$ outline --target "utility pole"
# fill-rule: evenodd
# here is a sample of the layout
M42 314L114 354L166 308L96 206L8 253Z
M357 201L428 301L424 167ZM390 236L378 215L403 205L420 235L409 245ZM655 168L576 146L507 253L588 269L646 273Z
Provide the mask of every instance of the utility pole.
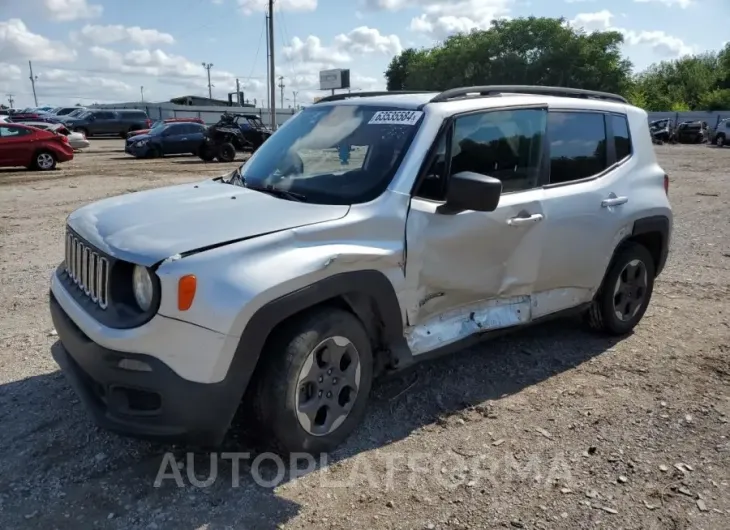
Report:
M238 106L241 107L243 106L242 97L241 99L240 83L238 78L236 78L236 90Z
M269 15L268 10L265 15L266 46L267 53L266 54L266 84L267 88L266 93L266 97L267 103L270 96L270 81L269 77L270 65L270 60L269 37ZM262 106L264 103L262 100Z
M298 91L292 91L293 97L293 105L294 109L297 109L297 99Z
M13 94L6 94L8 98L9 106L10 108L14 108L14 101Z
M144 102L144 86L140 86L141 96L141 102Z
M284 106L284 90L285 86L283 81L285 77L281 76L279 78L280 82L278 86L279 86L280 90L280 97L281 107L283 110Z
M269 65L270 93L269 92L270 104L271 126L272 130L276 130L277 126L276 122L275 87L276 83L275 76L275 59L274 36L273 12L274 0L269 0L268 5L269 14L268 23L268 35L270 59Z
M38 104L35 83L38 77L33 75L32 64L30 60L29 62L30 75L29 77L30 81L31 81L34 99L35 105L37 108Z
M214 65L211 63L207 63L203 62L202 65L207 71L208 83L209 95L209 99L212 99L212 88L210 70Z

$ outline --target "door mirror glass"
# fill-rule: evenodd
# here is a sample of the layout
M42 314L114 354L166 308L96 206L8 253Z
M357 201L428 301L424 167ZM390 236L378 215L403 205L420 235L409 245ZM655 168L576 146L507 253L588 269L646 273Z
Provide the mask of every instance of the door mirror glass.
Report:
M497 208L502 190L502 183L499 179L478 173L468 171L464 171L452 175L449 182L446 201L446 208L452 212L457 211L470 210L484 212L491 212Z

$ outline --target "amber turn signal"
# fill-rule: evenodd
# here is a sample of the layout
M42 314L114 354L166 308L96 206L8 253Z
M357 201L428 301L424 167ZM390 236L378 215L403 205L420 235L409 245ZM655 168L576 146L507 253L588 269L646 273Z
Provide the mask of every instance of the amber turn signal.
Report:
M192 305L196 292L197 284L196 275L187 275L180 278L178 286L178 310L183 311L187 311Z

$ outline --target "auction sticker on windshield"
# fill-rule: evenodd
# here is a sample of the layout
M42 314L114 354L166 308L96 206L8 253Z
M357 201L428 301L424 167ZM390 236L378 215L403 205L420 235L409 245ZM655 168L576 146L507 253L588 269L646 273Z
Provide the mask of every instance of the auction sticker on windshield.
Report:
M408 125L412 126L416 124L422 115L423 111L377 111L368 123L373 124L400 125Z

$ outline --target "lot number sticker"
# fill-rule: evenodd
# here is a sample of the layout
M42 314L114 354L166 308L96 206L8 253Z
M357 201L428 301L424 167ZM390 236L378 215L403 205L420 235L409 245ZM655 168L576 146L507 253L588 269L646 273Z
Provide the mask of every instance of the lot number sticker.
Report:
M404 125L412 126L416 124L423 113L422 111L377 111L369 122L369 124Z

